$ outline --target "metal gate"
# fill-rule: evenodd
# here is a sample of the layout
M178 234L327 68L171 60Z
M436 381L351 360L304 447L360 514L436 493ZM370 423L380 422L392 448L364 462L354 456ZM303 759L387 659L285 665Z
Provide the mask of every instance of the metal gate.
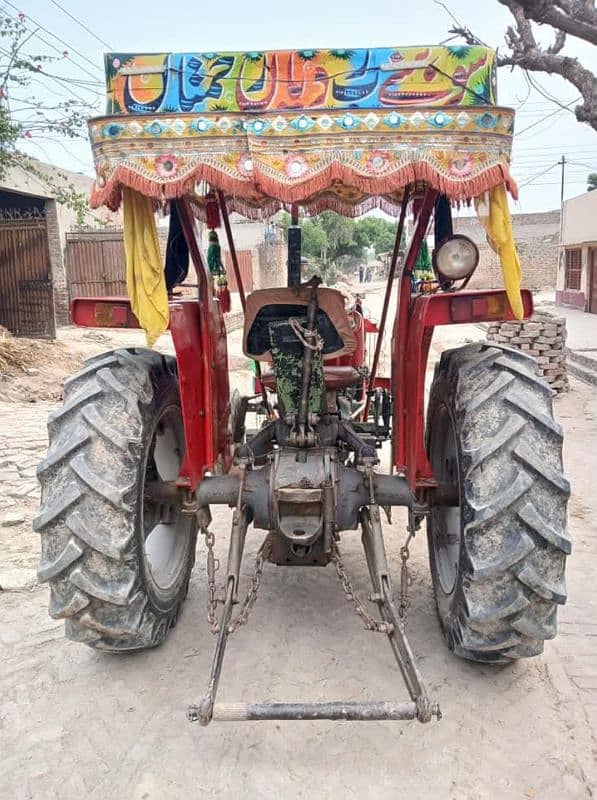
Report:
M0 323L15 335L36 338L55 338L54 300L46 218L43 210L32 209L0 209Z
M95 230L66 233L66 258L67 280L70 298L79 297L127 296L126 281L125 255L122 230L113 230L101 231Z
M114 297L127 295L124 243L122 229L78 231L66 234L66 265L69 294L71 300L75 297ZM237 253L242 280L247 293L253 290L252 251L240 249ZM238 291L230 254L227 250L223 254L230 290ZM191 263L188 280L197 283L193 267ZM166 241L164 236L160 240L160 247L164 252Z

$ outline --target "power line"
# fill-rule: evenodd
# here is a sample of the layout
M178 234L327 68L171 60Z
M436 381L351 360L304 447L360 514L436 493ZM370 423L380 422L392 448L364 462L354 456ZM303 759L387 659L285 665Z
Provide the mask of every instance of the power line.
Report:
M549 108L554 104L550 103L546 103L542 101L538 100L534 101L527 101L524 106L541 106L544 108Z
M41 76L42 76L60 83L70 83L69 79L64 79L58 78L47 73L42 70L38 70L35 74ZM91 104L88 100L83 97L75 92L71 90L73 95L79 99L83 104L91 106ZM2 48L0 48L0 52L11 57L10 53ZM88 89L88 90L95 94L99 97L99 93L95 92L94 90Z
M514 171L519 178L520 179L529 176L529 177L537 171L543 168L548 168L549 164L546 162L542 162L544 163L532 165L517 165L515 162L512 166ZM582 167L573 167L572 171L578 174L582 173ZM587 164L585 168L597 171L597 160L594 162L595 166L591 167ZM579 163L577 162L567 162L570 164Z
M54 86L49 86L46 82L42 81L36 76L31 76L30 80L42 86L56 97L62 98L66 100L70 100L71 96L63 93L56 90ZM82 101L86 107L92 108L91 103L87 100Z
M40 74L43 74L56 80L74 85L80 88L91 92L97 96L101 96L101 93L97 89L91 88L94 86L102 86L99 82L92 82L75 78L59 76L53 73L49 73L44 70L40 70Z
M563 110L570 111L569 107L561 103L557 98L550 94L544 89L536 78L532 77L528 70L524 70L524 76L529 86L533 88L546 99L557 105Z
M530 159L518 159L515 157L511 160L513 165L524 168L537 168L546 165L555 157L556 153L547 153L544 159L538 156ZM572 152L572 156L576 158L581 158L589 160L597 159L597 153L593 152Z
M88 33L98 41L110 51L112 50L112 47L80 20L70 12L58 3L57 0L50 0L54 5L70 18L84 30Z
M541 177L552 170L553 168L557 166L559 162L556 162L550 166L546 169L538 173L527 180L519 186L519 190L520 189L533 183L536 179Z
M597 171L597 161L596 159L596 163L592 165L592 166L585 163L573 161L569 161L568 163L578 166Z
M548 182L534 183L533 185L534 187L553 186L560 186L562 182L558 181L554 181L552 182ZM566 185L577 185L586 184L586 179L584 180L566 181Z
M69 51L75 53L92 66L102 75L101 71L97 65L86 56L66 41L45 27L28 14L26 18L43 31L51 36L63 45L68 48ZM10 0L3 0L5 3L19 13L21 13L19 8L13 4Z
M525 169L521 170L514 167L513 173L519 181L523 181L530 179L541 170L536 167L533 172L529 169ZM584 175L586 171L581 168L573 168L569 171L571 175ZM587 166L586 169L597 172L597 168ZM548 169L548 167L544 167L544 169ZM569 164L572 162L566 162Z
M60 139L48 136L35 136L35 142L38 142L40 139L51 143L51 144L60 146L65 151L68 156L78 162L88 170L93 170L93 161L91 157L86 161L80 158L72 152L69 149Z
M563 145L549 145L545 146L541 145L525 146L521 146L515 143L514 148L517 152L523 153L529 151L538 151L543 152L547 150L557 150L561 151ZM597 145L585 144L575 144L577 145L565 144L565 150L592 149L597 149Z
M559 108L551 113L545 116L541 119L531 124L519 131L514 134L514 138L521 135L536 126L556 115L562 113L563 108ZM583 98L580 96L566 105L569 107L580 101Z
M98 79L88 69L71 58L68 50L61 50L54 44L43 37L38 30L33 30L22 22L24 29L31 32L43 43L64 58L68 58L73 65L84 72L96 81ZM18 20L18 18L11 14L5 9L1 10L9 17L14 20Z

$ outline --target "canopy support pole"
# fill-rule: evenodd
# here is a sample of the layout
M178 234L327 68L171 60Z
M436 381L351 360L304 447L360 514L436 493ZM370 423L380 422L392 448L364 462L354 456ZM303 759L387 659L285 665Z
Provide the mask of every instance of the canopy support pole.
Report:
M374 356L368 382L367 389L366 403L363 413L363 420L366 422L371 404L371 395L376 377L381 350L391 294L398 261L400 245L402 238L408 203L410 199L411 188L410 184L405 187L390 265L387 282L381 318L379 327Z
M217 190L217 195L221 214L224 226L239 294L239 298L243 312L244 314L246 310L246 298L235 245L234 241L224 194L221 190ZM269 404L266 389L262 382L262 376L260 362L254 359L255 371L255 376L259 382L261 398L267 417L271 420L274 416Z
M243 312L246 310L246 298L236 250L231 228L228 212L225 202L225 197L222 191L218 189L217 194L221 214L224 226L236 281L241 305Z

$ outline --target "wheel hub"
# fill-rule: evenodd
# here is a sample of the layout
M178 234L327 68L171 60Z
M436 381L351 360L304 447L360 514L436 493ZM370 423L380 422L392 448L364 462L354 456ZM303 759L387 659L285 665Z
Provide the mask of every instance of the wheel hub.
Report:
M176 501L171 492L166 491L178 477L184 451L184 433L178 409L166 407L157 422L148 454L145 473L145 484L143 508L143 524L144 538L143 555L151 581L158 593L169 589L176 580L183 566L192 528L192 519L183 511L182 504ZM165 491L159 491L162 485Z
M461 546L461 523L460 504L435 505L431 511L433 535L433 545L438 577L442 590L446 595L450 595L454 590L458 577ZM459 482L458 467L458 456L455 431L449 412L445 406L440 406L436 413L435 423L438 429L430 455L434 473L443 486L452 486L457 491Z

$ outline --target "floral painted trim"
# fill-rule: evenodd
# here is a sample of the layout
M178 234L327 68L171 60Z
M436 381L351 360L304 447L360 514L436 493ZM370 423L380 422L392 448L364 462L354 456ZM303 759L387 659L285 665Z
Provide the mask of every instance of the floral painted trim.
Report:
M246 207L266 209L274 201L321 208L326 203L357 209L370 205L368 197L391 197L412 181L424 181L457 201L473 197L503 182L514 195L516 190L508 169L514 113L508 109L482 107L451 112L420 108L379 115L368 112L334 112L309 118L313 124L300 126L305 114L254 118L213 115L210 126L202 124L206 118L189 115L153 119L133 117L91 120L90 127L97 177L91 200L93 207L104 204L114 209L120 203L120 185L128 186L160 201L192 193L196 183L204 180L233 198L243 198ZM334 201L328 191L335 185L339 190ZM255 124L261 120L265 124L255 132Z

